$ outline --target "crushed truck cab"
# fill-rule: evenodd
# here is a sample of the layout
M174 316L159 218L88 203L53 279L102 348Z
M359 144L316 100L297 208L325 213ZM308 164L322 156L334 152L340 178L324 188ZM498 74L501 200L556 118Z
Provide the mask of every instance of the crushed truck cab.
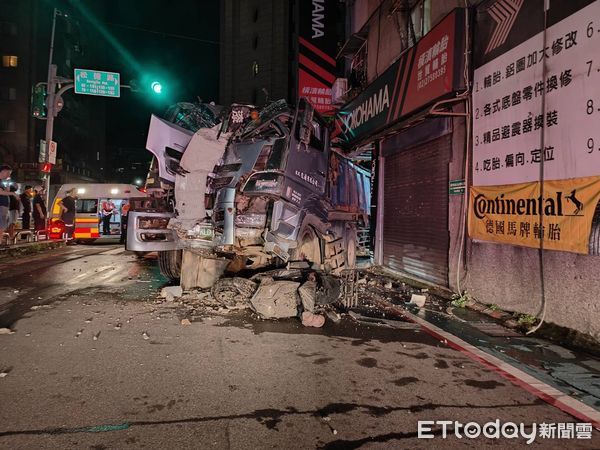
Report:
M220 126L199 129L191 138L174 172L174 208L167 227L176 235L177 249L220 262L229 261L228 270L254 269L294 261L304 261L317 268L337 272L346 267L354 267L356 259L357 230L368 226L370 174L330 148L329 127L308 102L302 99L296 109L281 101L273 102L252 117L248 107L233 106ZM184 255L182 271L186 271L186 259Z

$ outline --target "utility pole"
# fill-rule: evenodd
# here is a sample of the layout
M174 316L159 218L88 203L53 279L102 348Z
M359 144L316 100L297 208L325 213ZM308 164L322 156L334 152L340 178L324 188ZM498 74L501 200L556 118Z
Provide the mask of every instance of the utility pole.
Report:
M53 128L55 113L55 94L56 84L57 66L52 63L53 56L56 22L56 17L61 13L54 7L50 44L48 68L47 89L47 115L45 139L46 143L46 153L47 155L51 145L53 136ZM45 180L45 201L47 210L50 211L51 205L49 204L50 188L50 182L51 172L47 172Z

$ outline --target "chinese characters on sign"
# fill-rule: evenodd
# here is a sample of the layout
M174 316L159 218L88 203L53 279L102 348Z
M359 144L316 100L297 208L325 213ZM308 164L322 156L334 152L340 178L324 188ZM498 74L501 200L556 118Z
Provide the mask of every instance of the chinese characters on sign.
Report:
M600 42L600 18L600 2L594 2L569 15L560 16L563 4L556 2L551 4L553 15L564 18L547 28L545 39L543 33L536 34L476 68L474 72L473 107L473 152L471 200L469 222L471 238L533 247L538 247L542 238L545 248L583 253L587 253L591 225L600 190L600 59L597 55ZM544 192L542 197L540 178L542 164L544 175ZM522 208L540 201L538 209ZM542 205L550 202L555 205L547 210Z
M113 97L120 97L120 74L118 73L81 69L74 69L74 88L76 94L82 94L98 96Z

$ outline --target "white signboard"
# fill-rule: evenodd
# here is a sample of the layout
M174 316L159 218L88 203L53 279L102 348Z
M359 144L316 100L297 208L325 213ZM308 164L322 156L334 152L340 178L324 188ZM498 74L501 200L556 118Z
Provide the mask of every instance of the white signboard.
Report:
M40 144L39 163L45 163L47 162L52 164L56 164L57 144L55 141L51 141L49 149L46 149L46 140L40 140Z
M542 32L474 71L473 98L473 182L474 186L502 185L540 180L540 163L544 157L544 179L559 180L600 175L600 1L596 1L547 29L545 46ZM542 112L542 94L545 90L545 106Z

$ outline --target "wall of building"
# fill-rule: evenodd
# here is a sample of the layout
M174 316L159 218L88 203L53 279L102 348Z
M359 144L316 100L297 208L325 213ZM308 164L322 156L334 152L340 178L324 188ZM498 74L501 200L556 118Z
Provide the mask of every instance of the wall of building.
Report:
M289 56L290 32L289 19L291 2L281 0L259 1L227 0L221 2L221 28L222 44L220 58L221 73L220 82L220 103L229 104L233 102L244 103L264 104L266 99L263 88L267 90L270 99L289 98L289 90L291 81ZM254 74L253 65L255 61L258 65L258 72Z
M468 250L468 259L469 267L466 288L478 301L485 303L495 303L503 309L536 315L540 312L541 293L539 252L535 249L487 243L470 243ZM581 255L572 253L545 251L543 260L546 304L546 321L590 335L600 342L600 260L598 256Z
M30 121L30 104L32 56L31 52L32 38L33 17L35 2L31 0L0 0L0 57L6 55L13 55L18 57L18 66L6 68L0 65L0 88L2 92L0 96L0 161L12 163L26 161L33 156L33 152L29 147Z

